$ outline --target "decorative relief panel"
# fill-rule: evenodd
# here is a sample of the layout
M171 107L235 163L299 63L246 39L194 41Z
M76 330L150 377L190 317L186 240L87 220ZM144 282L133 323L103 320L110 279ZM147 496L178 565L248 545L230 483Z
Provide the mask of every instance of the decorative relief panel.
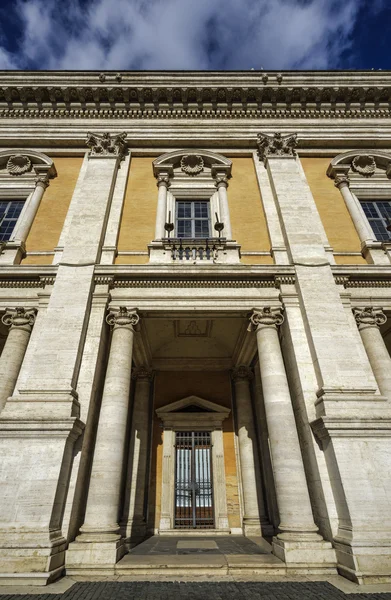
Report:
M21 175L25 173L30 172L32 168L32 163L28 156L18 154L10 156L7 162L7 167L8 172L12 175Z
M351 165L352 170L366 177L370 177L375 173L376 169L376 163L374 157L371 155L358 155L353 158Z

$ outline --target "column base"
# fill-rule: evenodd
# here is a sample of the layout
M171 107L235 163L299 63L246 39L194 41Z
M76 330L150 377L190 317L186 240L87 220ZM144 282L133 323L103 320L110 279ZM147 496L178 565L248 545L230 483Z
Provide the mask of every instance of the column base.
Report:
M391 583L391 545L366 545L368 546L335 542L335 547L338 564L337 565L338 573L348 579L359 584L378 584Z
M277 536L273 538L272 547L272 551L275 556L286 563L287 568L303 572L303 569L313 573L315 568L324 571L325 569L329 572L337 573L337 562L335 550L330 542L325 541L321 538L315 534L313 541L305 540L289 540L281 539ZM315 539L319 537L320 540Z
M269 521L264 521L258 518L244 517L243 520L243 532L246 537L271 537L275 534L274 528Z
M127 550L123 538L119 536L113 539L114 536L94 535L80 534L75 541L70 544L66 554L66 570L67 574L76 574L79 570L94 569L112 569L119 560L123 557Z
M139 521L135 520L132 522L128 523L126 528L127 536L125 542L128 549L132 548L142 542L146 538L147 532L147 524L143 521Z
M25 534L21 533L14 535L0 535L0 584L45 585L52 582L63 574L65 567L65 561L66 541L62 536L47 543L47 536L37 532L31 531Z

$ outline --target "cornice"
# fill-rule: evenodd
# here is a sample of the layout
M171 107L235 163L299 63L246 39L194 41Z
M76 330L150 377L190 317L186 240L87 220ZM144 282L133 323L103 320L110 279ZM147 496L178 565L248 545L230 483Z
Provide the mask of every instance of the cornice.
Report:
M388 117L390 113L391 91L391 72L296 72L266 73L261 71L253 72L126 72L122 73L74 72L18 72L2 71L0 75L0 118L119 119L174 119L189 118L193 119L282 118L375 118Z

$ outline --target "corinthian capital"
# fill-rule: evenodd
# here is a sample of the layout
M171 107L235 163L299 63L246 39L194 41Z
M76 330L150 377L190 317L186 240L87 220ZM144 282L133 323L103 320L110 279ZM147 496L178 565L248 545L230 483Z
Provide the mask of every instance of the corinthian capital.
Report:
M227 188L228 186L228 176L224 174L220 174L222 175L217 175L215 178L215 185L218 190L220 186Z
M278 307L274 308L267 306L260 310L254 310L250 318L250 329L252 324L256 328L261 325L266 326L280 326L284 322L284 318L282 314L282 309Z
M170 179L168 174L159 174L157 177L157 186L159 187L162 185L166 187L169 187L170 183Z
M125 139L128 135L124 132L114 136L107 132L100 134L95 134L87 132L86 144L90 149L90 157L118 157L122 158L124 156L126 149Z
M296 153L295 149L298 145L297 134L291 134L283 135L278 132L273 135L270 135L261 133L257 135L258 140L257 144L259 157L264 163L268 157L295 157L297 153Z
M335 177L334 182L335 187L336 187L339 189L344 186L349 186L350 182L350 180L347 174L340 174Z
M383 312L381 308L366 307L362 309L354 308L353 310L356 322L359 328L371 326L372 327L377 327L384 324L387 320L387 316Z
M153 371L147 367L143 366L139 366L141 367L136 367L132 372L132 379L135 380L144 380L151 381L153 377Z
M121 327L129 325L134 326L139 322L140 318L135 311L128 310L126 306L121 306L118 310L114 310L110 311L106 318L106 322L112 327L117 326Z
M254 375L250 367L244 365L240 365L232 369L231 375L234 382L241 381L249 381L253 379Z
M24 327L28 326L32 327L34 323L36 314L36 309L25 309L20 307L13 309L7 309L1 320L6 326L15 328L20 327Z
M42 187L44 189L46 189L49 185L49 180L47 175L40 175L35 178L35 183L37 188L38 186Z

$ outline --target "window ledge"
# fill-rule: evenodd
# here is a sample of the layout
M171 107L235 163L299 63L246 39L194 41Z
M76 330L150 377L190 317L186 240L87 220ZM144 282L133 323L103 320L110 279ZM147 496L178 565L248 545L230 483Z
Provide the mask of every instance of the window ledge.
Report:
M25 243L19 240L12 241L0 242L0 265L5 265L20 264L21 260L26 256L26 250Z
M150 259L150 263L189 264L236 264L240 263L240 246L234 241L228 241L224 238L210 238L206 239L200 238L193 239L177 238L165 238L161 240L153 241L148 247Z

